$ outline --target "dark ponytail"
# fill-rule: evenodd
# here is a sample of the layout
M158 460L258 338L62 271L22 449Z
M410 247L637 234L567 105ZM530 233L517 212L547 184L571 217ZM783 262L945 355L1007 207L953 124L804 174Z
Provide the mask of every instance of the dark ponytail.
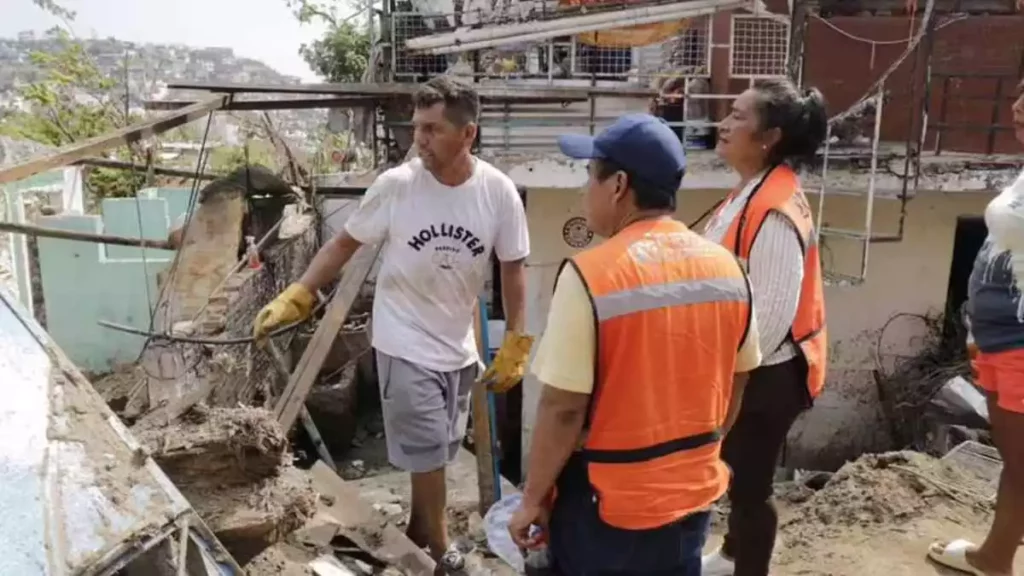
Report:
M758 94L758 112L762 131L777 128L781 131L780 139L769 153L769 164L787 163L795 168L803 164L813 162L817 151L824 141L827 133L828 119L824 97L817 88L806 88L802 93L787 79L770 79L755 83L754 89Z

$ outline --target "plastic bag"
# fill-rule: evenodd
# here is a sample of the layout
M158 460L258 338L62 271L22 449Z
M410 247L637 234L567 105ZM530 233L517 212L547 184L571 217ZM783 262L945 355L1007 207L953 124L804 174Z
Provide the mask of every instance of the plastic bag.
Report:
M509 524L512 516L521 504L522 496L519 492L504 497L493 505L486 513L484 519L484 527L489 549L499 558L521 574L525 571L525 561L521 552L518 547L513 541L509 532Z

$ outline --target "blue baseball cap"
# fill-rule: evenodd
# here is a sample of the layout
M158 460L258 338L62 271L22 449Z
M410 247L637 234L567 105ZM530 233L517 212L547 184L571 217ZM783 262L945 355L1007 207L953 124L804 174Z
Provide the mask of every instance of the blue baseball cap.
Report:
M560 136L558 140L559 147L563 154L575 159L592 159L607 160L617 165L632 176L646 183L651 192L667 194L674 197L680 185L686 169L685 151L678 135L661 119L646 113L636 113L623 116L596 136L570 134Z

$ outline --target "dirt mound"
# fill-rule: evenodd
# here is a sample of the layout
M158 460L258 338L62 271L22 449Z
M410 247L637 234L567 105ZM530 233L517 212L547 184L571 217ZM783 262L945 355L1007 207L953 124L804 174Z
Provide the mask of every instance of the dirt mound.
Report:
M155 460L178 486L195 484L216 485L244 484L274 475L288 460L288 444L286 436L271 413L263 409L241 406L234 408L209 408L198 404L180 420L165 428L132 429L138 439L150 452Z
M914 451L892 453L866 455L840 469L823 488L802 503L788 510L780 526L780 539L784 544L779 551L778 562L783 565L793 562L807 563L813 551L834 550L845 543L864 542L921 532L923 526L932 527L949 523L949 533L956 533L959 526L980 526L986 523L992 508L992 502L978 495L985 493L984 481L970 471Z

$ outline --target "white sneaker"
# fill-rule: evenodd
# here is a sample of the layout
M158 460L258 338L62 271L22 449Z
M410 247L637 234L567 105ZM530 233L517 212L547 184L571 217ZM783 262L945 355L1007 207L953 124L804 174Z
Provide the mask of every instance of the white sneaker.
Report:
M710 554L702 556L702 576L732 576L734 572L734 562L722 555L720 548Z

